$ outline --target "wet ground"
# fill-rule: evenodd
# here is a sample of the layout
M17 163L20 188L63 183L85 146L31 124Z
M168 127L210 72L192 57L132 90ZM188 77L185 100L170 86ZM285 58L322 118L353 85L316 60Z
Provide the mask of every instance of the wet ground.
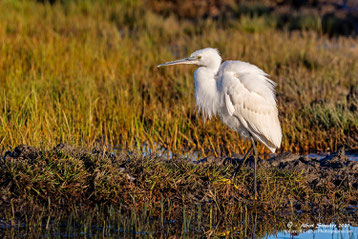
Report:
M323 154L318 154L300 155L288 152L285 152L266 160L258 159L258 166L267 169L286 169L291 171L298 172L305 176L312 187L318 187L329 184L333 187L340 186L351 188L358 189L358 150L347 150L343 147L336 152ZM54 152L81 157L106 155L108 157L116 158L116 154L109 151L104 151L97 148L90 150L86 150L65 144L58 144L53 150ZM18 158L34 160L41 154L41 150L27 145L20 145L12 151L7 151L3 157L3 160L18 159ZM197 160L193 160L192 163L197 164L210 164L221 165L231 163L235 165L243 163L240 156L236 156L229 158L217 158L212 156ZM250 166L254 162L251 156L246 162L246 166ZM160 158L167 161L167 159Z
M336 152L321 154L300 155L288 152L281 153L273 157L264 160L259 158L258 163L258 167L265 170L284 170L301 175L307 180L311 188L319 189L320 187L343 188L349 190L358 190L358 150L347 150L343 147ZM65 144L59 144L52 150L46 153L54 154L66 157L71 157L78 158L82 161L87 158L107 158L114 162L121 159L118 150L112 151L106 151L96 148L89 150L84 149ZM237 155L229 158L218 158L213 156L192 160L189 156L184 159L168 158L162 156L154 157L155 161L169 163L178 160L200 166L206 166L213 165L217 167L231 165L236 168L237 164L251 169L253 162L253 157L250 157L243 166L242 157ZM31 146L23 145L19 145L12 151L6 152L0 161L0 167L2 162L9 162L14 159L19 160L28 160L29 162L40 159L46 152ZM126 164L124 161L120 166L119 170L125 172L126 170ZM358 199L353 201L358 206ZM145 157L152 157L152 154ZM128 174L130 179L132 175ZM132 181L136 179L133 177Z
M289 152L282 153L266 160L258 159L258 166L267 169L273 169L275 168L280 170L285 169L301 173L305 177L306 177L311 187L318 187L329 184L333 187L339 186L343 186L347 188L351 188L358 189L358 156L357 152L352 150L346 152L344 148L340 148L337 152L327 153L324 155L315 154L303 155L294 154ZM197 161L197 163L211 163L222 164L228 162L235 164L243 164L242 159L237 157L227 158L218 158L211 156ZM253 158L251 157L246 162L247 166L251 166L253 163Z

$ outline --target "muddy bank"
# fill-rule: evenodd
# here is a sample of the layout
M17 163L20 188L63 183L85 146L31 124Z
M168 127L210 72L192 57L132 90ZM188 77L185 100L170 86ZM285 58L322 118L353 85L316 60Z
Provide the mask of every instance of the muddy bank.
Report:
M352 161L346 156L344 146L336 152L334 152L324 157L319 158L315 157L303 156L287 152L282 153L266 160L259 158L258 163L259 166L266 170L271 170L275 169L280 170L288 170L292 172L297 173L305 177L311 188L317 188L329 186L333 188L338 187L342 187L347 189L358 189L358 161ZM240 157L224 158L216 158L211 156L211 157L201 159L197 163L213 163L220 164L229 162L235 165L239 165L249 167L253 164L253 157L251 157L242 165L243 161Z
M345 148L341 147L338 151L321 158L304 156L287 152L282 153L266 160L259 158L258 165L264 169L270 170L274 169L287 170L298 173L306 177L311 187L318 187L328 184L333 187L343 187L347 189L351 188L358 189L358 161L351 161L345 154ZM121 155L95 148L88 150L77 148L67 144L59 144L53 149L53 153L76 157L83 159L87 157L100 157L110 158L114 160L118 159ZM4 161L14 159L36 160L43 152L37 148L25 145L20 145L12 151L9 151L2 157ZM212 164L219 165L230 163L235 167L239 164L243 164L241 157L225 158L218 158L212 156L196 161L187 161L195 164L203 164L208 165ZM250 167L253 162L253 157L250 157L242 167ZM167 158L156 158L160 160L168 162ZM126 165L124 165L118 170L124 170Z
M348 190L352 188L354 189L358 189L358 162L354 161L350 161L348 157L346 156L343 147L337 152L320 159L304 156L300 156L289 153L284 153L274 158L262 162L262 166L266 168L275 167L279 169L289 169L302 174L307 180L311 187L318 188L326 187L328 186L333 188L338 187L343 187Z
M234 216L246 209L263 209L267 212L290 211L304 211L335 210L356 211L358 195L358 162L348 160L343 149L321 159L305 157L289 153L283 153L274 158L259 161L258 182L259 198L255 201L252 196L253 174L252 163L249 159L232 182L231 177L236 166L243 162L238 158L220 158L210 157L194 162L187 159L175 158L170 160L160 157L143 157L139 155L117 152L110 152L96 148L89 150L79 149L70 145L61 144L46 152L30 146L20 145L13 150L5 153L0 161L0 211L20 215L26 212L42 210L44 207L71 210L75 207L92 208L97 205L120 207L123 211L149 209L155 214L164 212L169 216L180 216L184 207L188 209L200 206L204 212L213 206L222 213Z

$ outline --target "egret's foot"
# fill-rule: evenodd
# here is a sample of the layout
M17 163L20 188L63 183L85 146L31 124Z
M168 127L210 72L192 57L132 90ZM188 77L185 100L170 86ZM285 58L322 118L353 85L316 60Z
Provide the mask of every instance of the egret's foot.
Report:
M257 191L253 197L254 200L257 200L258 196Z
M251 200L257 201L258 200L258 196L256 195L257 196L253 195L252 196L248 198Z

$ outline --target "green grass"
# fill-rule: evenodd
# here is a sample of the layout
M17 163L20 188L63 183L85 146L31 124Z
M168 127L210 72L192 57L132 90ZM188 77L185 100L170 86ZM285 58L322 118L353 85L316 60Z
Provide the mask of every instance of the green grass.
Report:
M301 151L333 150L343 143L357 148L358 124L358 112L349 106L358 103L355 97L347 98L351 89L357 90L358 58L355 38L339 37L332 39L313 31L290 32L276 30L274 21L268 21L259 16L243 16L223 21L214 21L210 19L186 20L171 15L164 17L155 13L138 1L127 1L109 4L101 1L66 1L52 5L17 0L0 2L0 102L0 151L5 151L21 143L48 148L61 142L87 147L97 144L139 150L144 142L151 147L164 147L175 153L186 151L199 151L203 154L225 154L244 151L248 145L239 138L238 134L230 130L217 119L205 122L195 112L193 72L195 68L182 66L163 69L155 68L159 63L185 56L198 49L210 46L220 50L224 59L238 59L256 64L270 74L272 79L277 82L278 104L283 131L282 150ZM268 152L260 145L259 152Z

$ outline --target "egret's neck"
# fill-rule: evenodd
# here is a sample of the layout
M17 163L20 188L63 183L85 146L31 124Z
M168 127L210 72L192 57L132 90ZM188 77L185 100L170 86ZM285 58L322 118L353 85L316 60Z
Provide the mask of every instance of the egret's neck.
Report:
M208 67L206 66L200 67L196 70L194 75L195 81L195 88L196 108L203 113L204 117L208 117L209 119L216 114L220 105L220 99L218 90L217 86L217 82L215 78L220 66L220 63L216 66Z

